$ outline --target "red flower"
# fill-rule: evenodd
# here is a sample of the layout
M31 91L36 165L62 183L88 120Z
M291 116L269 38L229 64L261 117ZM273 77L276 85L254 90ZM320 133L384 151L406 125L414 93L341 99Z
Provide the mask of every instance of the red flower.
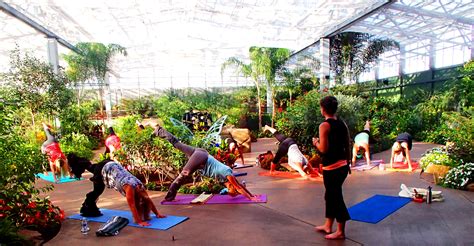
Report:
M4 205L5 203L6 202L2 199L0 199L0 205Z
M41 213L38 211L35 216L36 219L40 219L41 217Z
M36 208L36 203L34 202L30 202L27 206L27 208L32 208L32 209Z
M6 214L2 213L0 213L0 219L2 219L6 217Z
M35 220L34 217L30 217L26 218L26 224L30 224L29 225L33 224Z
M64 210L60 210L60 219L62 222L65 218L65 214Z

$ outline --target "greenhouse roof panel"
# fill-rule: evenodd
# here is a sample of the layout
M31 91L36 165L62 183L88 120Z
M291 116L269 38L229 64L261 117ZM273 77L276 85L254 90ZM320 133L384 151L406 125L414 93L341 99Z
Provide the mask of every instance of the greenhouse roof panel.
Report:
M150 78L154 76L169 77L185 77L189 73L202 75L194 77L193 83L222 84L220 77L220 65L228 58L233 56L248 60L248 48L252 46L260 46L283 47L295 50L305 46L317 40L327 28L385 1L368 1L360 0L352 1L328 0L322 1L246 0L242 1L210 0L205 1L199 0L164 1L146 0L137 1L121 0L116 1L94 0L73 1L65 0L6 0L5 2L72 44L79 42L117 43L127 48L129 56L125 57L114 57L113 71L121 78L120 83L135 83L137 77ZM9 16L0 20L0 25L16 27L3 30L2 42L17 43L23 49L32 49L46 54L46 43L42 35L27 27L20 31L14 28L25 24ZM2 54L8 53L12 46L2 46ZM218 80L203 82L209 78ZM148 74L154 69L154 74Z

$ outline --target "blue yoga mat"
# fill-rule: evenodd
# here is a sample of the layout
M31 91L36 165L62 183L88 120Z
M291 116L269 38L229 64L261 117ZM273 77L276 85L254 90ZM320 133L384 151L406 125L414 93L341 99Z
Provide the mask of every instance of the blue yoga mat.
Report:
M156 218L153 213L151 221L147 221L152 225L146 227L133 223L133 219L132 215L130 211L117 210L105 209L99 209L103 215L99 217L86 217L89 221L96 222L106 222L114 216L118 216L123 217L129 219L130 223L127 225L135 227L152 229L161 230L166 230L188 219L188 217L182 217L178 216L166 215L168 217L162 218ZM68 217L69 219L73 219L82 220L83 216L76 214Z
M55 183L54 178L52 174L52 172L48 172L48 175L44 175L43 173L36 174L36 176L42 179L50 182ZM64 183L78 181L80 180L78 179L66 177L61 177L58 183ZM79 179L81 180L83 180L83 178Z
M349 208L348 210L352 220L370 223L376 224L411 201L411 198L406 198L390 196L380 195L375 195Z
M235 172L234 171L233 176L237 177L241 176L245 176L248 174L245 172Z

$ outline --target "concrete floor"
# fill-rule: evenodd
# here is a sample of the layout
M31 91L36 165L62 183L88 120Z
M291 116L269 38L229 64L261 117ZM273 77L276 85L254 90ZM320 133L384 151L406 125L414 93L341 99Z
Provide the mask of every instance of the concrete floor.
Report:
M159 205L164 196L163 192L149 192L159 211L165 214L186 216L190 219L166 231L162 231L129 227L124 228L117 237L97 238L94 233L101 224L90 222L91 231L88 236L80 233L80 221L66 219L59 234L47 244L52 245L184 245L363 245L474 245L474 193L442 188L435 185L435 190L442 190L446 201L430 204L409 203L377 224L371 224L354 221L347 222L346 234L347 239L343 241L329 241L324 239L323 234L314 231L314 226L324 222L324 188L322 182L298 180L290 180L257 176L260 168L253 167L241 169L249 174L239 179L247 181L247 186L253 193L268 193L268 203L240 205L165 206ZM376 170L361 172L353 172L346 180L344 187L345 204L349 207L376 194L398 195L400 184L404 182L407 186L426 187L430 184L419 177L419 173L395 173ZM77 214L86 193L92 188L91 181L86 180L77 182L56 185L51 197L54 203L64 209L67 215ZM106 190L98 203L98 207L128 210L125 198L113 190ZM256 155L263 152L276 149L275 139L259 139L252 147L253 152L244 155L247 163L254 163ZM430 144L415 143L412 155L416 161L425 150L434 146ZM389 157L389 152L374 154L374 159L384 159L387 164ZM42 180L37 184L44 184Z

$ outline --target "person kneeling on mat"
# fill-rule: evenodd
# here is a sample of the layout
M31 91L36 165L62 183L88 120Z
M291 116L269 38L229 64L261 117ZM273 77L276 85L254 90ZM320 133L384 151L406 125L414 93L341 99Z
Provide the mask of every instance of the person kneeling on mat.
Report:
M299 149L295 140L287 137L279 132L275 129L267 125L265 125L263 129L264 132L267 131L271 132L274 136L280 143L277 151L272 161L270 168L270 173L274 172L280 160L284 155L288 155L288 165L299 173L303 178L308 179L311 177L307 174L314 174L320 177L321 175L315 170L313 168L307 159L302 153Z
M259 201L258 197L253 195L242 185L238 181L233 175L231 168L217 160L205 150L200 148L195 148L180 142L177 138L157 124L154 128L153 135L165 139L169 142L177 149L183 152L188 157L188 161L181 172L171 185L168 192L165 197L165 201L173 201L177 194L178 189L188 180L191 179L193 173L199 169L203 171L202 175L207 177L216 178L226 186L228 190L228 194L231 196L237 196L238 194L242 194L250 200Z
M126 170L118 163L109 159L104 160L94 165L86 159L72 155L67 155L74 174L78 179L86 169L95 175L90 179L94 184L94 190L88 193L80 211L82 216L91 217L97 217L102 215L96 205L98 198L103 192L106 187L119 191L126 199L133 216L134 222L142 226L151 226L147 221L151 220L150 216L150 212L153 211L157 218L164 218L165 216L159 213L149 196L142 182Z

